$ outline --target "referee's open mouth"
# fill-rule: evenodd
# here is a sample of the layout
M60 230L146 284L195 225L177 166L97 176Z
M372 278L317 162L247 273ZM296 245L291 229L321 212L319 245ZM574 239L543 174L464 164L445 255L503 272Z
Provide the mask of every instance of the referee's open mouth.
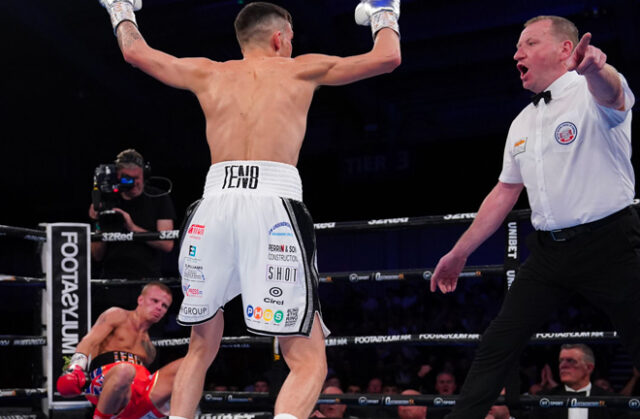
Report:
M527 73L529 69L524 65L518 62L517 67L520 73L521 77L521 78Z

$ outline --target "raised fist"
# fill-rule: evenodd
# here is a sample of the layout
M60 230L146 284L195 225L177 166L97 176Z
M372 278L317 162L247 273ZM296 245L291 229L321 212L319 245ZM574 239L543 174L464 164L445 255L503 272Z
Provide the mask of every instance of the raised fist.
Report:
M142 0L99 0L99 2L107 11L109 13L113 29L115 34L120 23L128 20L137 26L134 11L140 10L142 6Z

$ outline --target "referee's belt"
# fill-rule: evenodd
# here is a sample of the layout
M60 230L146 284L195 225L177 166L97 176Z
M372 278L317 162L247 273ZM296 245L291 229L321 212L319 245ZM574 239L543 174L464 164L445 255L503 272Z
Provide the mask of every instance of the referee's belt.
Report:
M567 228L548 231L541 231L550 237L553 241L562 242L570 240L581 234L593 231L629 213L632 207L626 207L621 210L601 219L591 222Z

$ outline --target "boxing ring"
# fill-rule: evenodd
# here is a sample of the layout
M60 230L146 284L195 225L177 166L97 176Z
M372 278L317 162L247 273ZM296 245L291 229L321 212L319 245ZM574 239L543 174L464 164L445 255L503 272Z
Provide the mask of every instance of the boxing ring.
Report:
M106 279L91 279L90 241L118 241L174 240L179 238L179 230L144 233L113 233L91 234L87 224L58 223L48 225L42 230L0 225L0 238L8 237L40 243L44 277L30 277L0 273L0 290L9 287L28 287L39 291L40 299L33 307L41 312L43 335L0 334L0 351L27 352L41 352L41 360L33 361L34 368L41 368L34 376L42 381L31 388L0 388L0 418L84 417L79 413L75 416L68 412L86 412L90 406L83 398L64 399L56 393L53 384L61 371L65 356L72 354L77 343L90 327L92 292L135 286L138 290L148 280ZM408 333L337 336L331 335L325 340L328 356L332 350L403 345L426 346L474 346L481 340L481 334L464 331L447 333L424 331ZM522 254L521 236L530 216L530 210L517 210L510 213L502 229L496 234L502 238L502 264L467 266L459 277L463 280L501 281L504 290L508 289L518 269ZM234 391L204 391L197 418L237 417L269 417L280 383L273 382L269 393ZM321 244L323 236L336 232L360 235L364 233L431 226L448 229L452 224L463 228L475 218L474 212L447 215L340 222L315 223L321 262L323 257ZM352 287L385 283L410 283L428 288L434 266L421 268L395 269L345 270L320 273L320 288L339 284ZM360 408L381 408L392 409L401 406L422 405L437 409L454 407L458 396L379 394L360 393L356 394L322 394L318 404L343 404ZM523 407L554 408L583 407L614 408L640 412L640 398L615 396L588 397L544 396L519 395L508 399L509 404L516 402ZM531 345L575 343L617 344L616 331L593 331L542 332L535 334L530 341ZM283 371L283 361L279 355L277 338L250 336L226 336L222 338L221 351L237 351L257 347L270 352L274 371ZM188 337L151 339L161 353L163 348L184 348L188 343ZM180 288L180 278L149 278L165 283L173 288ZM497 404L508 402L501 395Z

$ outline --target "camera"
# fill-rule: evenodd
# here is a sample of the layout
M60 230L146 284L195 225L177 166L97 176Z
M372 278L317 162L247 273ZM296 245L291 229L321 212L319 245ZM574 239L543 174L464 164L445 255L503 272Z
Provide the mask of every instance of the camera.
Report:
M98 215L98 221L102 231L121 231L124 221L121 215L112 209L117 206L120 200L119 192L126 191L132 189L136 180L125 175L118 177L115 164L100 164L94 171L92 198L92 202L95 210Z

